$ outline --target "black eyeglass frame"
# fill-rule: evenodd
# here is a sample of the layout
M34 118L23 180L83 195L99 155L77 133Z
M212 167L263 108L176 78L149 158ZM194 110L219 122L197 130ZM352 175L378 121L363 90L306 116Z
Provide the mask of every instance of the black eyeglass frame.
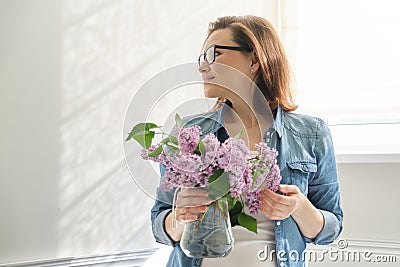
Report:
M245 47L226 46L222 45L212 45L205 50L204 53L200 54L199 58L198 59L198 64L200 67L202 63L201 58L203 57L204 62L207 62L208 65L210 65L215 62L216 56L216 49L224 49L238 51L242 51L251 52L252 50L251 48ZM208 50L213 48L214 50L213 59L210 63L207 59L206 56Z

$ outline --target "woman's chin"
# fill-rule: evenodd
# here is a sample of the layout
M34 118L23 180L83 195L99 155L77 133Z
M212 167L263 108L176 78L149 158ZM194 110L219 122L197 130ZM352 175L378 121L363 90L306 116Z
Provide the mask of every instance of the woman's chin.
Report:
M204 91L204 96L208 98L212 98L212 96L210 95L212 95L209 89L210 88L207 88L206 84L204 87L203 93Z
M221 90L220 88L216 88L216 86L212 84L209 84L205 83L204 86L204 96L208 98L213 98L224 97L221 94Z

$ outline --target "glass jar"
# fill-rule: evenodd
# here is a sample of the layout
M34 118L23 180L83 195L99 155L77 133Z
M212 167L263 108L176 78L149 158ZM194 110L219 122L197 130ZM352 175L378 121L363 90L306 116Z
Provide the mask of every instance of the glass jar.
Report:
M195 258L218 258L227 256L231 251L233 249L234 243L228 209L228 203L226 198L221 198L211 203L206 212L200 215L198 220L185 223L180 245L183 251L187 256Z

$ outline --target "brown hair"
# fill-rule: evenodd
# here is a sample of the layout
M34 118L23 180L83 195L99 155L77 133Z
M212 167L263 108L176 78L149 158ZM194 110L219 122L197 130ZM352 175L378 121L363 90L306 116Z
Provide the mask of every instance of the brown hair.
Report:
M285 111L293 111L298 107L294 102L294 93L291 87L291 76L289 63L286 56L283 45L280 41L278 36L271 23L267 20L263 18L255 16L228 16L219 18L214 22L209 23L207 39L214 31L222 29L231 29L234 41L241 47L247 47L252 49L259 64L259 68L254 79L255 84L259 87L269 104L272 111L275 111L279 104ZM219 98L216 106L220 106L226 99Z

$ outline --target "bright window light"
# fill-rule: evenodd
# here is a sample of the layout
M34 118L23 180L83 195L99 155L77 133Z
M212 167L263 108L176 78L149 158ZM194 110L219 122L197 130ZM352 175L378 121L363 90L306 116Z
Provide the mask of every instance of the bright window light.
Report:
M337 154L400 154L400 142L398 136L400 132L400 77L399 73L400 53L400 37L398 33L400 28L400 1L381 0L345 1L347 0L323 1L314 0L288 1L283 0L282 5L282 26L281 33L295 75L298 94L299 112L317 116L326 120L330 126L334 140Z

